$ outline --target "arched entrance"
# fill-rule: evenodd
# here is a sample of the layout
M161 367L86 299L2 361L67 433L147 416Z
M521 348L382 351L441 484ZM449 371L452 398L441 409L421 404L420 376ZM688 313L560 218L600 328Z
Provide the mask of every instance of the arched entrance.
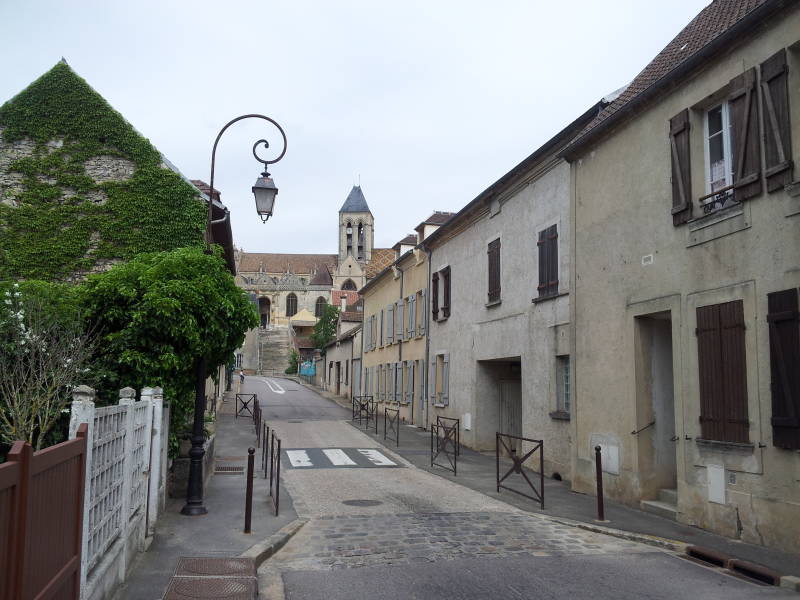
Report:
M258 302L259 307L260 319L260 326L265 329L270 323L271 302L270 302L269 298L261 297Z

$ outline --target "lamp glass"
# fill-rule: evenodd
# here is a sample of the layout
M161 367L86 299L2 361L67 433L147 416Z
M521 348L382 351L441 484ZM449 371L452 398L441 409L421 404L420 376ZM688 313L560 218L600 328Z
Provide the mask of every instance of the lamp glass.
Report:
M252 189L255 201L257 213L263 217L268 217L272 215L276 196L278 192L278 189L271 178L267 177L259 177Z

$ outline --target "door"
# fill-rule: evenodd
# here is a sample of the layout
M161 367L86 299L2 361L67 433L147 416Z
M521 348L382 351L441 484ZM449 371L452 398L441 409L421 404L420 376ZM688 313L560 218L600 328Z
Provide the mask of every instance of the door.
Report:
M518 380L504 380L500 382L501 390L501 411L500 420L501 426L500 433L508 434L518 436L522 436L522 421L521 382ZM518 440L510 440L506 443L519 455L521 448L521 442Z
M335 384L336 392L335 390L336 395L340 395L341 385L341 363L337 361L335 364Z

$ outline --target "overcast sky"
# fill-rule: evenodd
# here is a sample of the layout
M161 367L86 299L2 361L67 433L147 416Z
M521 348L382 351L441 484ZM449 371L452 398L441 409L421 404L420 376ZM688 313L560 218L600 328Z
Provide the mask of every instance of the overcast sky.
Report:
M211 147L218 130L232 117L251 112L269 115L283 125L290 143L285 157L270 170L280 189L273 218L264 226L256 215L250 190L261 169L250 154L253 143L264 136L279 146L277 133L257 119L232 126L219 144L215 185L232 213L235 243L250 252L337 252L337 213L353 184L359 181L375 218L376 246L390 247L435 209L456 211L603 96L628 83L708 2L704 0L646 1L412 1L174 1L0 0L0 102L5 102L54 65L62 57L188 177L208 181Z

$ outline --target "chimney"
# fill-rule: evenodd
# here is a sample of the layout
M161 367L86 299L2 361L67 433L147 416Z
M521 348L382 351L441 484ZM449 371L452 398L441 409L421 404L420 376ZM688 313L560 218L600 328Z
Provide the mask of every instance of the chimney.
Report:
M347 296L345 295L344 294L341 298L340 302L341 306L341 310L343 313L346 309L347 303Z

